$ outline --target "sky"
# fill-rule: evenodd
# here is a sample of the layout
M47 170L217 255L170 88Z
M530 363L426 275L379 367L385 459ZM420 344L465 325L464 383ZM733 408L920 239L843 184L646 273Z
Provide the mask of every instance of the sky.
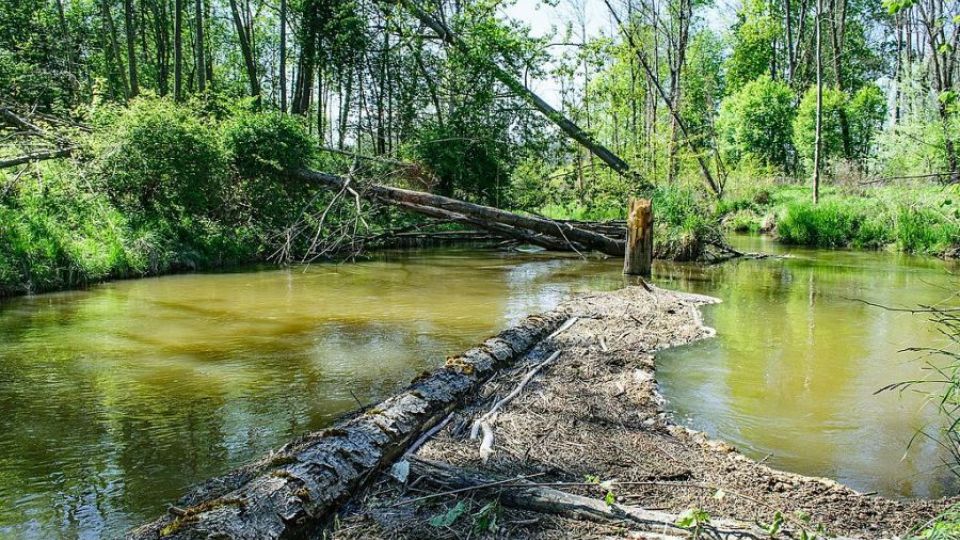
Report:
M516 0L516 2L499 8L499 17L518 20L529 26L534 37L542 37L556 30L558 35L562 34L568 23L573 23L575 32L579 32L579 12L581 8L585 19L587 38L594 38L605 34L611 35L617 31L603 0L555 0L556 6L552 6L542 0ZM716 31L721 32L733 24L740 0L714 0L713 5L700 13L701 20ZM550 78L544 80L533 80L530 85L531 89L555 107L559 108L560 102L558 82ZM557 56L564 52L563 47L551 47L548 51ZM611 0L612 5L617 6L621 0ZM573 41L579 41L578 35Z

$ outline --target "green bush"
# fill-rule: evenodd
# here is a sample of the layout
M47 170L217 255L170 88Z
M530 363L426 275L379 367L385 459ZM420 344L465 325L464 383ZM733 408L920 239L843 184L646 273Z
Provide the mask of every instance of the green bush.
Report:
M98 157L95 165L101 185L118 207L138 219L156 216L175 218L184 215L216 215L221 209L227 182L225 156L214 129L168 99L142 99L136 101L108 124L100 127L94 141L94 150Z
M224 127L224 138L227 154L236 173L243 178L252 178L263 177L274 178L287 171L291 171L305 167L309 164L315 153L315 143L307 133L302 124L295 117L274 113L240 113L227 121Z
M718 129L727 162L753 161L785 171L791 168L792 144L792 128L794 120L793 92L788 85L780 81L775 81L764 75L745 85L736 93L725 98L721 104L718 122Z
M841 124L842 115L846 114L846 95L841 91L831 88L823 88L822 93L821 154L821 158L825 164L844 156L844 151ZM798 153L804 160L808 168L813 166L816 128L816 87L812 87L804 94L797 111L797 115L793 125L793 141Z

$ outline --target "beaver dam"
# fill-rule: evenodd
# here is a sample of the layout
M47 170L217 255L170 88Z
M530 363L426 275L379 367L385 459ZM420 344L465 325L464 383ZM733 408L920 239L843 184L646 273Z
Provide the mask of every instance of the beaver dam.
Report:
M898 533L942 507L942 502L906 502L899 497L951 493L934 445L924 442L905 452L912 429L932 419L913 396L871 395L880 385L916 376L918 365L892 351L931 338L921 320L845 302L851 296L896 306L939 301L956 280L939 261L870 253L795 251L792 257L712 265L656 263L653 282L722 299L724 303L704 306L704 297L632 288L607 296L599 292L624 287L620 261L584 261L572 256L446 249L391 255L359 264L116 282L84 291L5 301L0 317L7 370L0 386L4 417L0 520L4 537L121 536L127 529L165 516L142 533L195 534L223 515L260 516L245 489L277 485L292 528L312 532L318 523L338 537L467 537L477 527L515 536L608 536L619 531L657 527L692 508L702 508L729 532L750 533L756 519L769 524L778 511L787 518L783 529L824 527L833 534L880 536ZM360 476L367 488L337 502L338 519L302 520L325 501L296 450L343 437L335 429L315 435L361 403L367 410L347 422L377 417L380 401L495 332L556 309L562 310L530 343L532 350L504 361L492 379L465 387L454 408L445 406L400 444L407 446L440 425L406 460L399 445L379 472ZM839 485L772 471L766 466L838 479L863 492L877 491L889 498L862 497ZM610 500L630 512L644 508L643 523L612 522L602 513ZM470 438L473 422L511 394L537 365L539 371ZM563 505L590 500L585 520L571 520ZM742 454L676 424L700 428L735 444ZM808 373L804 387L785 387L783 376L798 370ZM566 493L543 492L547 506L530 507L531 487ZM698 315L700 308L720 335L710 338ZM493 435L485 464L479 451L486 431ZM694 340L693 344L660 352L653 372L653 351ZM739 238L736 248L772 250ZM244 527L251 537L270 536L268 529ZM551 339L544 339L574 317L576 321ZM231 468L259 462L226 477ZM666 525L665 535L684 532Z

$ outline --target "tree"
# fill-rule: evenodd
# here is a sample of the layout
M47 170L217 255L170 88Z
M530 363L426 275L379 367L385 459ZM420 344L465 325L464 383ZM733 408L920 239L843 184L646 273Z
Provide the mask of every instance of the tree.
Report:
M771 79L768 75L762 75L756 79L746 84L737 92L725 98L721 104L718 128L727 159L733 161L753 159L786 172L793 169L793 125L795 114L793 91L784 82Z

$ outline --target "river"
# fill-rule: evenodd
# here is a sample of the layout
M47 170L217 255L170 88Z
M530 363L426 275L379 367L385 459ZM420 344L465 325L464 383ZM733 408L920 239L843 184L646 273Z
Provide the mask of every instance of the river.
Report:
M263 268L234 273L184 275L108 283L84 290L0 301L0 533L9 538L109 538L160 513L190 485L241 464L303 432L324 427L342 413L390 395L417 375L527 314L550 308L572 292L613 289L623 285L619 261L583 261L575 257L460 249L382 253L369 262L287 269ZM939 261L883 253L789 250L756 239L738 238L741 247L789 252L790 258L735 262L713 267L657 263L653 280L658 284L717 296L725 302L707 309L707 321L719 330L719 338L664 354L657 374L676 417L728 440L752 456L801 473L833 476L857 488L898 496L934 495L952 487L937 466L937 446L923 439L905 454L905 445L915 428L934 418L917 395L872 395L878 387L920 374L919 363L894 351L902 346L935 343L937 338L920 317L888 312L848 300L854 298L899 305L941 301L959 289L954 267Z

